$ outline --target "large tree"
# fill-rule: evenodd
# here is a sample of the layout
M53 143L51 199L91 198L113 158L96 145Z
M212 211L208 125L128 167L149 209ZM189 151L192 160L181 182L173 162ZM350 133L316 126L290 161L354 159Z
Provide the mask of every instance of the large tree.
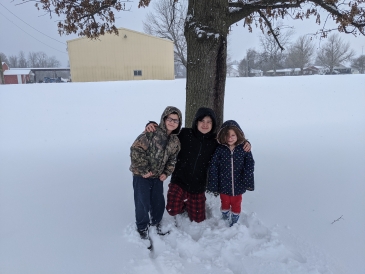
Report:
M276 35L271 35L271 33L266 33L260 36L260 43L262 51L261 57L264 62L268 64L269 69L273 70L273 75L275 75L277 70L280 66L280 65L284 63L286 57L286 53L282 50L290 44L290 39L293 34L293 30L285 31L281 31L279 26L274 30L276 33Z
M314 53L314 45L310 37L308 36L302 35L304 36L301 36L293 43L289 49L288 54L288 63L291 67L296 68L300 68L301 72L302 75L303 73L303 69L311 63Z
M359 70L359 73L364 74L365 72L365 55L361 55L357 58L354 58L352 61L351 67L355 68Z
M186 124L190 126L196 109L202 106L211 107L216 111L219 125L223 119L224 96L227 64L227 37L231 25L243 20L248 29L252 32L252 26L257 26L265 32L273 35L274 39L278 42L278 33L272 28L272 20L287 17L299 19L314 17L317 23L321 23L319 11L323 8L338 25L338 31L343 32L364 35L365 17L364 0L257 0L253 1L247 0L188 0L188 9L185 24L184 34L187 42L187 71L186 94ZM60 34L66 34L77 33L91 38L95 38L107 32L118 33L115 23L115 16L114 11L120 11L126 8L123 0L34 0L39 9L43 9L50 13L54 13L60 16L65 16L64 20L58 22L58 30ZM152 0L139 0L139 7L147 7ZM21 0L25 2L30 2L33 0ZM322 32L325 37L326 32Z
M343 41L339 34L332 34L328 39L328 40L319 50L317 54L317 58L316 63L324 66L329 69L329 72L332 73L334 72L334 67L340 65L344 62L350 61L355 54L355 52L350 48L350 44Z
M0 52L1 60L3 62L7 63L9 66L9 61L6 55L2 52Z
M187 0L180 0L178 3L174 0L157 0L152 7L154 11L147 14L146 19L143 23L143 28L146 33L159 37L168 39L174 41L174 55L175 63L182 65L186 68L187 64L186 58L187 52L187 47L186 40L184 36L184 24L187 11Z
M258 69L260 65L260 59L261 61L260 54L253 48L249 48L246 53L246 57L241 60L238 66L238 71L240 76L247 77L249 77L252 69Z

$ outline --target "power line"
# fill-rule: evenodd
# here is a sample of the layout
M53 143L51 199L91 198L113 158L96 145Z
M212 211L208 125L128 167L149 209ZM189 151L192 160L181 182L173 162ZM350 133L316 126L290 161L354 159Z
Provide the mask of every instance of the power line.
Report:
M65 45L67 44L51 37L44 33L38 30L32 26L30 25L26 22L20 18L15 14L12 12L2 4L0 2L1 7L2 6L13 15L23 22L24 23L33 29L49 38L56 41L56 42L61 43Z
M17 27L28 35L32 37L34 39L50 48L51 48L62 53L67 54L68 54L68 53L57 49L41 41L30 34L17 25L9 19L3 14L0 11L0 14L4 16L5 20L6 19Z

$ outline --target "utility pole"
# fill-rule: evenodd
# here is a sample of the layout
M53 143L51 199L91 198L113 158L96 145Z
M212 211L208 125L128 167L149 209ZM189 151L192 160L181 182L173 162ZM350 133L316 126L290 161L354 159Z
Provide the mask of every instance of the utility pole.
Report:
M2 59L0 54L0 84L5 84L4 75L2 67Z

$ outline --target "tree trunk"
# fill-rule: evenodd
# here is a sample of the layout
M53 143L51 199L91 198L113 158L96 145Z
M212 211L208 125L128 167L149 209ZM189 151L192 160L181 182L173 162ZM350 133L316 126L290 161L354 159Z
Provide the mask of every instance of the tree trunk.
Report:
M226 61L227 59L227 38L229 27L227 22L228 4L228 0L189 0L188 12L185 24L185 35L187 43L187 67L186 100L185 127L191 127L194 116L198 108L203 107L208 107L213 109L216 113L218 127L223 123L224 98L227 67Z
M3 71L2 68L2 59L0 55L0 84L5 84Z

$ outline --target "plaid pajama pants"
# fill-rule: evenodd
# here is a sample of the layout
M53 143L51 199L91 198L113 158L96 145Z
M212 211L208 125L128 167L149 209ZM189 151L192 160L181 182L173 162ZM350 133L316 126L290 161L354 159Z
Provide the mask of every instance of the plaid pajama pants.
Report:
M170 183L169 188L167 194L167 202L166 209L169 215L174 216L184 212L186 210L191 221L194 221L198 223L205 220L205 200L206 202L205 192L196 194L190 193L184 190L176 184Z

